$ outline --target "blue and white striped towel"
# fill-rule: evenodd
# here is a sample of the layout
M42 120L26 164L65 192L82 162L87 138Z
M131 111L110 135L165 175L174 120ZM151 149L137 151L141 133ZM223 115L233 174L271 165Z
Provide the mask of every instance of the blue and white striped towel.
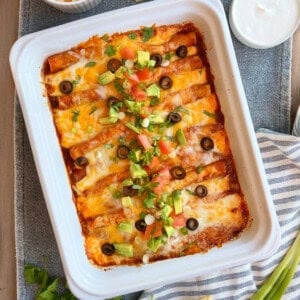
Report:
M203 296L208 295L212 295L214 300L220 299L225 300L238 300L249 299L252 295L266 278L270 274L280 261L294 240L297 233L300 229L300 137L280 134L266 130L262 130L257 133L257 137L275 206L281 229L281 244L276 254L265 260L252 264L248 264L205 276L203 276L187 281L168 284L161 287L154 288L146 291L142 294L140 299L153 299L157 300L174 299L199 299ZM285 300L300 300L300 264L292 281L283 298Z

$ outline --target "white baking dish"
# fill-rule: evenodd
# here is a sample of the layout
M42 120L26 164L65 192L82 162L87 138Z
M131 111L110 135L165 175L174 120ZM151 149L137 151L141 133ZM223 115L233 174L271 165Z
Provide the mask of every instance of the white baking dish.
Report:
M122 294L167 282L179 280L259 260L271 255L278 247L280 238L279 227L269 190L241 81L228 26L222 4L216 0L160 0L106 13L35 33L21 38L14 44L10 57L11 67L22 108L37 168L67 279L74 294L81 299L97 299ZM214 249L205 254L197 254L158 262L138 267L118 267L105 271L90 264L86 257L81 229L74 204L51 114L40 81L41 67L44 61L49 55L69 48L95 34L102 34L138 28L142 25L146 26L177 23L185 21L193 22L201 31L206 43L208 57L215 80L215 84L222 110L225 116L225 124L229 137L242 189L246 197L253 220L252 224L239 239L228 243L219 249Z

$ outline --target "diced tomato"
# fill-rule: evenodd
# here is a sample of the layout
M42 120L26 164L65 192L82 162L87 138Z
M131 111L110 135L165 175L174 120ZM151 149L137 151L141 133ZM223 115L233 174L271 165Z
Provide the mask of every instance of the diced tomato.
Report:
M158 237L162 235L162 223L160 222L154 222L153 224L149 225L147 225L144 235L144 239L147 240L152 237Z
M148 68L143 68L145 69L140 70L139 69L136 73L140 81L149 79L150 77L150 72Z
M170 215L173 220L173 227L178 228L186 226L186 219L183 214L184 213L177 214L173 213Z
M161 193L166 185L170 182L170 173L168 168L167 167L159 171L158 176L156 176L152 181L152 182L156 182L159 184L152 190L156 193Z
M137 85L136 85L132 87L132 94L135 99L139 101L142 101L146 99L147 97L147 93Z
M158 143L159 148L162 154L170 154L172 150L171 149L167 143L168 142L162 141L164 140L159 140Z
M128 74L127 77L129 81L133 84L138 84L140 81L137 74Z
M125 47L120 50L120 55L123 57L121 58L127 59L134 60L136 56L136 52L131 48L127 46Z
M146 166L150 169L148 170L154 170L158 169L160 165L160 161L158 157L156 156L155 155L152 159L151 163Z
M138 139L140 143L146 150L152 147L147 136L143 134L139 134L138 137Z

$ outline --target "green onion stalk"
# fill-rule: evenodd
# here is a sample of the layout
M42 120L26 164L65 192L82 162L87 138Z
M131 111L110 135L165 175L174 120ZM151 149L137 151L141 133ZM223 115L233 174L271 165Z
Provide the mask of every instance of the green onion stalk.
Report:
M251 300L277 300L281 299L287 288L293 278L300 260L300 232L299 232L293 244L288 251L283 259L274 270L272 274L265 280L263 284L255 294L251 298Z

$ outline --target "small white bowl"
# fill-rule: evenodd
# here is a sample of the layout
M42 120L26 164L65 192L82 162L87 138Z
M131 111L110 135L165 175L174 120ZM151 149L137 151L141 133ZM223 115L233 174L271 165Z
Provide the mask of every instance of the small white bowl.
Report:
M93 8L99 4L102 0L74 0L70 2L66 2L57 0L42 0L46 3L51 6L64 12L73 13L81 13L89 10Z
M229 22L233 33L240 42L252 48L261 49L267 49L279 45L293 35L300 22L300 0L233 0L229 12Z

